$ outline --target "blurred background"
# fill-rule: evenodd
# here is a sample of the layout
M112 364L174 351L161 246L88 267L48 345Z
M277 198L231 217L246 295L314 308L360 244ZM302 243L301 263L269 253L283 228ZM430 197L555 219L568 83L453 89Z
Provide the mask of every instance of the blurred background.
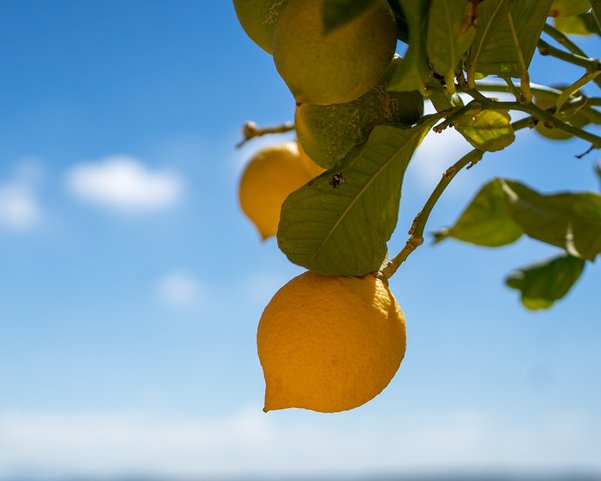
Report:
M249 40L238 25L231 1L163 0L1 0L0 11L0 479L4 481L44 479L285 479L403 479L409 477L500 479L510 477L601 479L601 324L598 265L590 265L570 295L549 311L529 312L521 308L517 294L504 287L503 278L515 268L555 254L555 249L524 238L512 246L492 251L451 241L418 249L390 283L407 317L408 348L405 360L389 387L373 401L351 412L328 415L299 410L262 413L263 380L255 345L256 327L263 308L281 284L303 271L286 260L273 239L264 243L237 206L237 182L245 162L258 148L290 137L264 137L236 150L244 120L268 126L292 120L294 102L267 54ZM554 143L522 131L515 144L459 175L432 214L429 230L451 224L481 185L495 176L519 179L544 192L570 189L599 191L592 167L596 153L576 159L589 146L578 140ZM445 168L469 148L453 131L427 137L407 172L398 229L388 247L395 254L404 244L408 227ZM532 76L536 83L576 80L578 71L536 56ZM581 46L598 56L598 43L584 39Z

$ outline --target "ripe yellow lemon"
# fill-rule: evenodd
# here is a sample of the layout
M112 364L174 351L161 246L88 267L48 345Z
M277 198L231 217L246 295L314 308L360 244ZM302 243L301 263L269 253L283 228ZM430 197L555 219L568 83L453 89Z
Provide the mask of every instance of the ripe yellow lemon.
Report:
M276 234L280 216L281 205L289 194L303 185L323 171L316 165L300 150L296 141L289 141L261 149L250 159L243 172L239 186L239 201L241 208L246 215L255 225L264 239Z
M234 0L234 6L239 21L246 34L259 46L269 53L272 53L273 36L275 27L278 20L280 9L287 0Z
M257 334L258 352L266 382L265 411L294 407L323 412L336 412L355 408L372 399L386 387L396 372L404 356L406 345L406 332L404 315L385 282L372 274L361 278L326 276L306 272L288 282L277 292L265 309L260 321Z
M392 13L386 1L380 0L364 14L329 33L325 33L322 15L324 0L289 0L281 10L273 38L273 54L276 68L292 92L298 104L309 103L323 105L348 102L356 99L375 86L385 72L393 57L396 46L396 24Z

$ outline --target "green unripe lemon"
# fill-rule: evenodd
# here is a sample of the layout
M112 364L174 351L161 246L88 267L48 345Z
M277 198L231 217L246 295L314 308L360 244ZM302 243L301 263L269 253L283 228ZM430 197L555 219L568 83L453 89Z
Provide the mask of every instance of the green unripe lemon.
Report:
M386 124L411 124L421 117L423 110L423 98L419 92L388 92L383 85L378 85L355 101L343 104L325 105L304 104L297 106L295 113L295 123L298 141L309 156L321 167L330 168L356 147L366 142L374 126Z
M240 23L247 35L259 46L269 53L272 53L273 35L280 11L287 0L234 0L234 7Z
M388 67L394 54L396 46L396 25L391 10L385 0L379 1L366 12L348 23L326 34L322 18L324 0L289 0L282 9L274 32L273 53L276 68L295 97L297 104L307 103L324 105L349 102L358 98L376 85Z

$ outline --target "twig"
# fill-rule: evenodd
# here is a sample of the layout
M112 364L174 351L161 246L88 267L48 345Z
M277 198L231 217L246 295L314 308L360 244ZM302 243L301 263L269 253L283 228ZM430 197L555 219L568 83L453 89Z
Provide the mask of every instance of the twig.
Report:
M253 138L269 134L277 134L286 133L295 129L294 124L287 122L278 126L273 127L259 128L255 122L249 121L244 124L242 130L243 138L236 146L236 148L240 148L246 143Z
M539 38L538 45L539 53L543 56L551 56L575 65L580 66L588 70L593 72L601 69L601 62L597 59L579 55L556 48Z

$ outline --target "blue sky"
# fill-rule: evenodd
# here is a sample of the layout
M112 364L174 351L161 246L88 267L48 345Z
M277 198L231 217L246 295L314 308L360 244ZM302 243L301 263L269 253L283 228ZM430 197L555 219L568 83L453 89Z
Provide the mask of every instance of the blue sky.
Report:
M291 410L262 414L263 381L255 346L256 326L264 305L281 285L303 270L286 261L273 240L264 243L237 206L237 181L245 161L260 147L288 138L262 138L236 151L241 123L252 119L260 125L274 125L292 119L294 104L270 57L244 36L229 1L89 0L4 0L0 8L0 415L0 480L22 473L107 475L148 474L179 476L302 473L360 473L479 469L540 470L572 469L601 470L601 360L598 297L601 273L591 264L570 296L550 311L527 313L501 281L511 269L554 254L556 250L527 239L497 251L451 242L418 249L390 283L408 318L408 354L391 385L373 401L352 412L330 415ZM583 142L551 143L523 131L515 144L458 176L431 217L430 229L450 224L482 183L497 175L520 179L543 191L599 189L591 170L594 154L577 161L573 155L587 149ZM427 138L407 172L399 226L389 246L393 253L402 248L408 226L440 175L468 147L451 132ZM576 80L578 72L536 57L534 82ZM587 40L584 45L593 56L599 44Z

